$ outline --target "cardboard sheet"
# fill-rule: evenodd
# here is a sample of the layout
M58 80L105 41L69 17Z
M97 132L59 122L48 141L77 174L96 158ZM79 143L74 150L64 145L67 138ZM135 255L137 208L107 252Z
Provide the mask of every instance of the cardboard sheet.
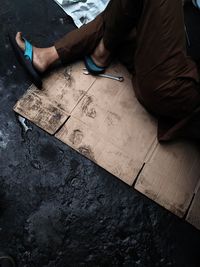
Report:
M186 217L189 222L200 229L199 183L200 173L200 152L194 144L181 141L174 143L163 145L158 144L156 136L157 124L155 118L151 117L136 99L129 74L123 66L116 63L106 71L115 75L124 76L124 83L104 78L83 74L83 63L79 62L65 68L61 68L44 79L44 84L42 92L32 85L22 98L15 105L14 110L77 151L108 171L121 180L180 217Z

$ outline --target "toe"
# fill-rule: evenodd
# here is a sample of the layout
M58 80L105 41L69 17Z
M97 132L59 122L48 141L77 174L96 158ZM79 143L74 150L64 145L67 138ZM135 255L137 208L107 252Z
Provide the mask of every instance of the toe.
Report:
M22 38L22 34L23 33L19 32L16 34L16 38L15 38L18 45L22 50L25 50L25 44L23 39Z

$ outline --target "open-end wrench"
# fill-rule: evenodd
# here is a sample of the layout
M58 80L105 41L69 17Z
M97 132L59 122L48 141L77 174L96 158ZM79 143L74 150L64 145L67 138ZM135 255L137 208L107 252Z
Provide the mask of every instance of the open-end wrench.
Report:
M97 76L111 79L121 82L125 81L123 80L125 79L121 76L117 76L110 74L97 74ZM83 74L88 75L92 74L85 68L83 70Z

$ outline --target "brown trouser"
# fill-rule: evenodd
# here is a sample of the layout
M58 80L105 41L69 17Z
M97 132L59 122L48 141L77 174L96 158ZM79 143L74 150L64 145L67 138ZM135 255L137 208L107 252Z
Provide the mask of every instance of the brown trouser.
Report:
M186 56L184 24L182 0L111 0L104 12L91 22L71 32L56 42L55 46L62 62L67 63L71 62L80 58L87 54L91 54L102 38L103 38L106 48L119 54L121 59L133 73L133 86L137 97L141 104L145 106L148 111L157 116L158 120L158 139L161 141L166 141L178 136L185 136L200 139L200 100L199 77L195 63Z

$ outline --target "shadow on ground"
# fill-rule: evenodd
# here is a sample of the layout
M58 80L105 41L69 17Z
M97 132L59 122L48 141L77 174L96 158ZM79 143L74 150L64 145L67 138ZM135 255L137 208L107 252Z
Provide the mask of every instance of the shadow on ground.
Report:
M8 252L14 256L20 267L33 267L108 266L157 267L155 266L194 267L200 267L200 234L191 226L181 221L174 216L119 181L114 177L43 131L31 124L32 130L25 134L20 126L12 109L13 105L26 90L29 84L27 77L15 59L6 35L7 31L21 31L35 44L44 46L53 44L55 40L73 28L71 20L50 0L5 0L0 0L0 104L0 182L1 201L0 232L0 249Z

